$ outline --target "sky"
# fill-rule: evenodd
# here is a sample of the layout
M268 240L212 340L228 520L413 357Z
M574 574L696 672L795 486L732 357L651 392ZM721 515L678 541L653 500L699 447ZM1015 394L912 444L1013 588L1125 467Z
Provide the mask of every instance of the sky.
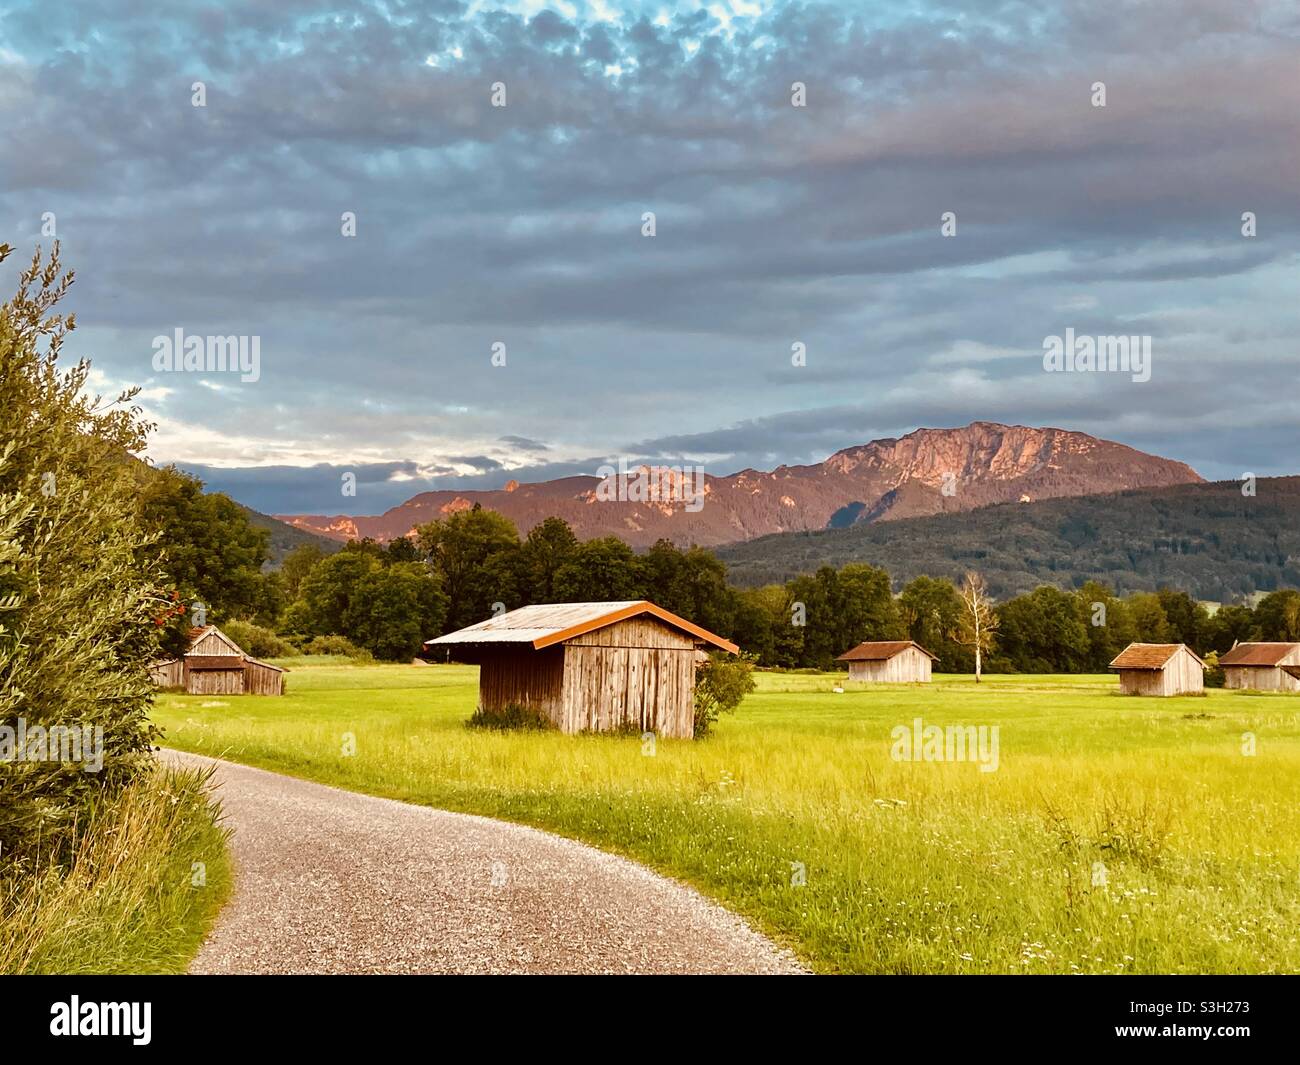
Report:
M986 420L1083 430L1189 463L1209 479L1300 473L1300 5L1233 0L898 3L539 3L70 0L0 3L0 239L16 251L0 268L0 292L9 292L32 250L55 239L78 278L68 301L79 325L66 350L92 359L97 390L141 386L154 463L174 462L256 509L276 513L374 514L429 488L480 488L587 472L611 461L692 462L715 474L821 460L837 449L915 430ZM1131 373L1045 370L1044 342L1071 329L1078 336L1150 336L1150 380ZM159 368L156 339L181 335L257 338L257 377Z

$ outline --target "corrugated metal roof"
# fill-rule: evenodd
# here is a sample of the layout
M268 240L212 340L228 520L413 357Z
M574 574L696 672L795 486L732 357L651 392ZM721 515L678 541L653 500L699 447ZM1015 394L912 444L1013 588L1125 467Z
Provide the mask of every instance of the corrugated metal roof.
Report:
M1289 643L1248 642L1239 644L1220 657L1219 662L1221 666L1277 666L1280 661L1300 648L1300 644Z
M1154 644L1130 643L1110 664L1110 668L1119 669L1161 670L1180 649L1185 649L1199 663L1204 667L1204 662L1184 644Z
M734 654L739 650L735 645L648 601L630 601L553 604L538 604L522 607L425 642L425 647L459 644L493 644L504 643L531 644L534 649L541 649L637 615L648 613L670 625Z
M910 639L901 641L868 641L860 644L838 657L835 661L876 661L889 659L909 648L913 647L925 654L933 660L938 661L937 657Z

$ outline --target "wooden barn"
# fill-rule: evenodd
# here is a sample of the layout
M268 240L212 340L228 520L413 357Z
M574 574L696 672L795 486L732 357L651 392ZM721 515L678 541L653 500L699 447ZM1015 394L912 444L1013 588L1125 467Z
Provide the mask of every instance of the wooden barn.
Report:
M1220 657L1219 664L1224 668L1225 688L1290 692L1300 691L1300 643L1278 643L1248 642L1239 643Z
M736 653L737 646L647 601L529 605L426 642L425 649L448 648L456 659L480 665L479 708L485 712L499 711L513 704L541 711L565 733L612 730L627 727L669 738L693 738L695 669L705 650L714 648Z
M1119 673L1121 694L1167 696L1202 693L1204 689L1204 662L1184 644L1153 644L1131 643L1109 665Z
M191 646L183 657L153 663L150 676L159 687L180 688L191 694L234 695L246 694L279 695L283 694L283 669L251 658L217 627L211 625L190 630Z
M932 664L938 658L912 640L897 641L871 641L862 643L838 657L835 661L847 663L848 679L853 682L896 683L927 683L931 681Z

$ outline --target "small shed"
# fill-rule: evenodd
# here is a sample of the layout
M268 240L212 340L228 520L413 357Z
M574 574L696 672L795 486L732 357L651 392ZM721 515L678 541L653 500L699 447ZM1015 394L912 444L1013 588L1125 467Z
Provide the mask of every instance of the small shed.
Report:
M215 625L191 629L189 650L180 658L156 662L150 668L151 679L160 687L182 688L189 694L235 695L246 694L279 695L283 694L283 669L250 657Z
M703 652L712 647L736 654L736 645L647 601L529 605L425 642L425 648L447 647L456 659L480 665L479 709L490 713L514 705L541 711L565 733L615 730L627 727L669 738L693 738L695 671Z
M1131 643L1109 665L1119 673L1121 694L1167 696L1187 694L1199 694L1203 692L1205 663L1185 644L1155 644Z
M847 663L849 681L856 682L895 683L927 683L931 681L932 664L938 658L912 640L897 641L870 641L861 643L838 657L835 661Z
M1220 657L1219 664L1224 670L1225 688L1289 692L1300 691L1300 681L1294 673L1300 672L1300 643L1241 642Z

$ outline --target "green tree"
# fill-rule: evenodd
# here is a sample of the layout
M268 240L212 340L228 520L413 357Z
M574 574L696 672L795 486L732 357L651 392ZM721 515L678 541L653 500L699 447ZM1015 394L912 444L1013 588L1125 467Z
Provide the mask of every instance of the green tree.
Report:
M1001 656L1017 671L1031 673L1080 672L1087 668L1091 648L1087 628L1081 616L1076 597L1053 586L1042 586L1031 593L1010 600L997 608L999 645Z
M557 600L561 602L595 602L636 600L644 597L635 553L627 544L615 537L609 536L590 540L580 544L570 559L558 569L555 579Z
M321 547L313 543L305 543L288 553L283 560L279 571L285 602L292 603L299 598L303 581L319 562L328 557Z
M262 567L267 560L268 532L251 524L246 511L223 493L204 493L202 481L173 467L145 471L138 489L143 522L158 535L170 584L187 604L201 603L209 620L255 615L263 598Z
M1158 596L1153 593L1135 593L1126 600L1134 629L1134 637L1137 642L1148 643L1164 643L1170 641L1170 629L1168 619Z
M1170 641L1183 643L1196 651L1203 651L1208 641L1209 615L1205 607L1186 592L1165 588L1158 590L1157 596L1168 620Z
M529 602L543 604L557 602L556 578L560 569L576 552L579 542L567 522L557 517L549 517L531 529L526 537L521 550L522 575L526 586L526 597Z
M973 669L973 654L951 637L960 625L963 609L961 597L949 579L920 576L907 583L898 599L898 609L909 638L939 657L935 669L945 672L965 672Z
M1111 662L1136 636L1136 629L1128 605L1106 586L1096 581L1086 581L1075 593L1078 612L1085 626L1089 646L1085 668L1091 672L1105 672Z
M444 520L431 522L417 528L417 542L422 553L431 563L447 600L446 628L452 631L489 618L494 602L504 602L508 607L517 594L515 565L520 548L518 533L513 523L503 515L475 504L472 508L456 512Z
M439 632L446 614L446 599L434 578L423 563L406 562L371 571L358 584L347 611L343 635L381 660L406 661L421 651L423 642Z
M1251 641L1257 625L1254 612L1249 606L1233 604L1222 606L1210 617L1207 628L1207 636L1210 649L1221 653L1230 650L1236 643Z
M371 575L383 569L381 565L370 553L358 551L341 551L320 561L302 581L300 597L286 615L286 629L306 635L347 635L351 610L361 587Z
M1289 642L1300 641L1300 592L1287 589L1273 592L1265 596L1256 606L1254 616L1259 640L1275 642Z
M0 724L14 730L20 718L29 730L57 726L102 728L102 765L94 772L94 733L80 765L20 758L0 761L0 867L30 867L40 859L66 859L77 821L152 764L151 745L158 736L148 717L152 693L147 666L159 652L157 621L170 602L163 592L169 581L140 512L137 475L128 456L143 449L147 428L130 390L111 403L88 392L89 362L60 365L63 346L75 323L56 310L73 277L61 273L57 247L46 262L38 253L21 276L17 294L0 308ZM12 251L0 245L0 262Z

